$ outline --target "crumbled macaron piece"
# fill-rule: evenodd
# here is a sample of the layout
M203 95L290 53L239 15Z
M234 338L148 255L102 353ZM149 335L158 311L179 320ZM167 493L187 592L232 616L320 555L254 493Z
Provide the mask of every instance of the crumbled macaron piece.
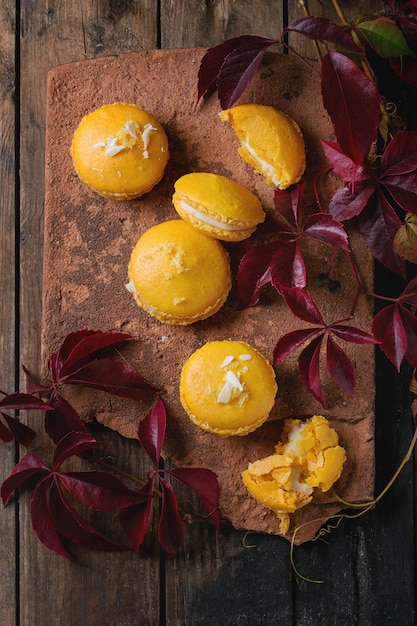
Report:
M305 171L306 159L304 140L298 124L289 116L273 107L254 103L249 103L235 106L220 113L221 120L229 122L241 143L238 152L247 163L253 167L255 171L263 176L266 182L279 188L284 189L298 182Z
M327 419L322 416L316 415L305 422L298 419L286 419L282 439L277 445L274 454L249 464L248 469L242 473L243 481L251 495L264 506L273 510L280 519L280 532L285 535L288 531L290 520L289 515L312 501L314 487L327 492L341 475L346 456L344 448L339 445L338 434L330 425Z

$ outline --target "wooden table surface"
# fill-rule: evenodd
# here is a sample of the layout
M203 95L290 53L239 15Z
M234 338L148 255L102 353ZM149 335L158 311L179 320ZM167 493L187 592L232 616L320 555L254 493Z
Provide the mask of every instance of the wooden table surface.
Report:
M129 552L109 553L78 549L76 564L55 555L39 543L31 527L27 493L0 511L0 623L5 626L126 626L156 624L183 625L346 625L405 626L414 624L416 520L412 464L408 464L392 490L370 514L345 522L322 541L307 544L295 550L296 565L303 574L327 581L322 586L298 579L291 567L288 542L280 538L255 534L248 536L225 526L217 537L211 527L198 524L187 527L183 546L175 556L169 558L159 551L157 543L150 539L146 555L139 558ZM278 37L285 23L302 16L296 2L245 0L63 0L2 0L0 7L0 192L0 281L0 388L8 392L25 387L20 366L22 362L34 373L40 373L40 345L42 281L46 75L52 66L84 59L157 48L207 47L238 34L256 33ZM377 491L383 487L396 469L408 446L412 425L409 417L408 378L378 364L376 405ZM20 450L1 442L0 481L10 474ZM129 442L113 434L113 453L127 465L133 452ZM380 9L382 2L343 2L347 15ZM310 13L335 18L330 1L310 3ZM312 44L302 39L298 50L313 56ZM47 454L49 444L41 439L33 449Z

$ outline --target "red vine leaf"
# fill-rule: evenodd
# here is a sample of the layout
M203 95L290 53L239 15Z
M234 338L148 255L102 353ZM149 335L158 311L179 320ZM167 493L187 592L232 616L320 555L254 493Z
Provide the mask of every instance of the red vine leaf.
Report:
M31 496L30 507L32 526L39 540L48 548L58 554L70 560L74 560L73 556L69 552L61 536L56 527L55 521L52 516L50 504L51 478L47 477L39 481L33 491Z
M74 431L88 433L85 424L76 410L66 399L55 390L53 390L49 399L49 404L54 408L45 415L45 430L49 437L57 444L68 434Z
M304 385L308 390L324 407L326 406L321 387L320 376L320 354L323 335L322 335L312 340L301 352L299 358L299 371L300 377Z
M154 487L154 479L153 477L141 488L141 493L146 496L143 502L121 509L119 513L120 524L127 536L136 554L138 554L145 537L149 523L152 509L152 498Z
M130 366L125 363L106 358L101 358L90 362L86 364L73 373L65 377L64 383L74 385L81 385L94 388L115 395L138 401L142 401L154 396L156 388L148 382Z
M355 164L362 164L377 136L380 118L380 97L374 84L363 71L359 69L355 62L339 52L332 51L325 55L322 62L322 94L324 106L329 114L333 124L338 142L344 153L350 157Z
M245 304L251 306L258 303L261 289L266 284L270 282L282 296L287 288L304 288L307 282L306 269L300 243L305 238L310 238L329 245L336 249L347 251L349 248L347 235L342 224L329 215L322 213L317 213L306 215L302 204L304 185L300 184L284 191L276 190L274 197L275 207L277 211L274 215L275 221L274 232L275 240L262 244L255 244L244 255L239 265L236 278L239 292Z
M280 41L257 35L243 35L228 40L218 45L208 49L202 59L199 70L198 77L197 102L205 95L209 95L217 87L222 108L229 108L233 105L249 84L256 72L267 48Z
M178 511L178 503L172 487L164 478L159 477L159 480L162 492L162 504L158 528L158 536L161 547L168 553L174 553L180 545L183 539L183 521Z
M137 434L140 442L145 451L152 461L155 467L157 466L161 455L162 447L165 435L166 425L166 414L164 405L162 400L158 398L155 404L146 417L139 422Z
M205 507L217 531L219 530L220 524L220 513L218 507L220 490L217 476L210 470L205 468L185 467L179 467L165 471L193 491Z
M404 357L414 369L417 367L417 318L414 312L414 309L417 303L417 277L414 277L406 286L401 294L395 301L381 309L374 317L372 329L375 336L381 343L381 348L387 357L399 371ZM406 307L411 307L413 311L408 308Z
M327 340L326 349L327 369L331 377L342 390L349 396L353 395L355 384L355 369L352 362L346 354L329 334Z
M336 44L352 52L362 52L362 48L356 44L349 33L340 26L328 18L311 16L307 16L299 19L289 25L284 32L295 32L303 35L309 38L324 42Z
M39 539L50 549L67 558L72 558L66 544L66 540L80 542L89 547L102 547L106 549L125 548L125 546L106 538L92 527L69 505L63 494L63 489L82 504L99 511L110 511L140 503L149 498L148 494L131 490L121 481L107 472L94 470L66 472L60 471L60 465L70 457L95 448L103 444L84 432L79 433L71 432L56 447L52 469L38 455L29 453L18 462L10 475L2 484L1 495L5 504L17 488L35 485L31 497L31 515L32 525Z
M14 392L16 393L6 394L0 401L0 416L5 421L4 425L0 419L0 439L5 442L9 442L14 439L27 448L36 436L36 432L33 429L19 421L18 419L7 414L4 410L34 410L51 411L53 408L41 400L28 393Z

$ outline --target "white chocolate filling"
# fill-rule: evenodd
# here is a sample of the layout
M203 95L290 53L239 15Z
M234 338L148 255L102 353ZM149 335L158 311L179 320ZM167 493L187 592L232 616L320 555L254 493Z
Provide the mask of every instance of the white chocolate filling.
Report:
M272 180L275 186L280 187L281 182L276 175L276 170L271 164L264 160L260 158L251 146L246 142L242 142L242 146L253 158L259 166L262 171L268 179Z
M206 224L222 230L229 231L244 231L248 229L248 226L238 226L230 224L226 224L207 215L191 206L183 200L181 200L180 203L181 208L186 214L191 216Z

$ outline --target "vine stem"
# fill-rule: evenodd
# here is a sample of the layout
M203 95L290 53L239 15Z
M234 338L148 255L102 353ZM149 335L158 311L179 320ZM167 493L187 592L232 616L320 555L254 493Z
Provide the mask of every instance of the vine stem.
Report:
M146 485L146 481L135 476L99 458L95 458L94 463L99 465L108 471L125 478L130 480L142 486ZM162 497L162 492L154 487L154 494L159 497Z
M405 465L410 461L414 449L417 441L417 429L416 429L411 440L408 450L402 461L394 474L383 490L372 500L362 503L354 503L346 501L340 497L332 490L332 494L336 500L345 505L351 508L368 508L372 507L377 504L388 491L392 486L400 474Z

